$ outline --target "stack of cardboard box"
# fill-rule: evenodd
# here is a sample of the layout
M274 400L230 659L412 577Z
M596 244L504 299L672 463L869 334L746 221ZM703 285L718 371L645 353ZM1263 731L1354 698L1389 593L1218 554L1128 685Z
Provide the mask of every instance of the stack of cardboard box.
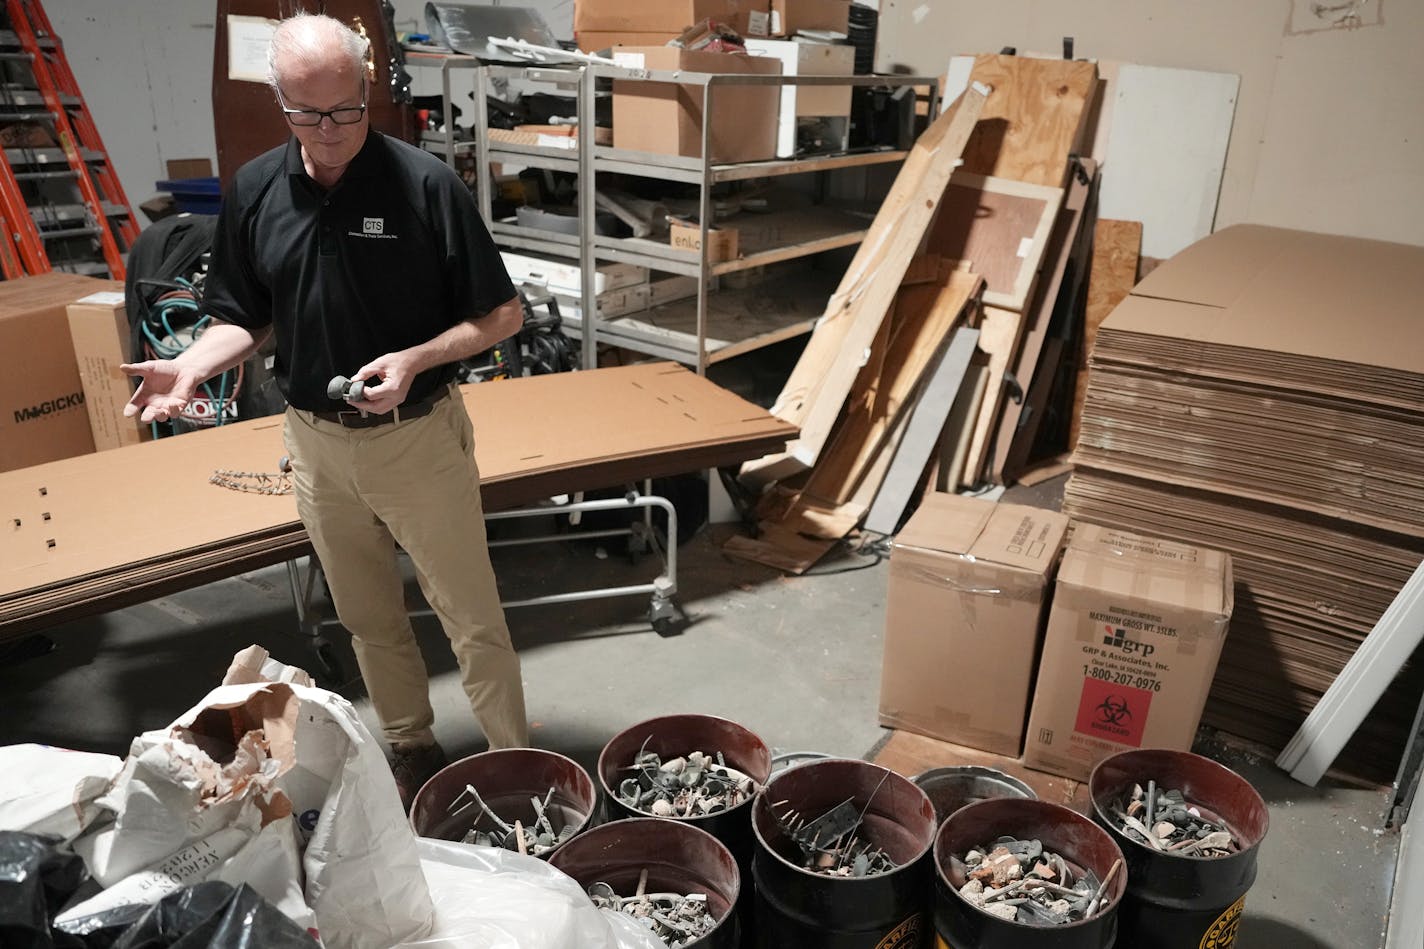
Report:
M891 557L880 706L881 723L1008 757L1023 755L1024 766L1083 781L1097 762L1120 750L1143 747L1189 749L1193 743L1233 609L1231 559L1220 552L1084 524L1076 525L1068 541L1069 520L1056 512L944 494L930 494L897 537Z

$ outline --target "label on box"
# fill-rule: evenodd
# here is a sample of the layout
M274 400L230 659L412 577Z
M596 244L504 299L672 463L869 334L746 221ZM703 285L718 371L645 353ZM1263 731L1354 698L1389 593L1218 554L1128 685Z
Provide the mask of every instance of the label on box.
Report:
M644 69L646 61L644 53L628 52L620 52L616 50L613 53L613 60L616 65L632 69Z
M565 136L542 134L538 134L536 140L537 147L565 149L564 150L572 149L577 146L577 142L576 138L569 136Z
M79 304L88 304L108 306L116 306L125 303L125 296L122 292L108 291L101 291L89 295L75 302Z
M782 35L783 31L782 29L781 12L775 9L770 12L770 33L777 36Z
M1074 728L1075 732L1134 747L1140 747L1153 695L1151 691L1117 683L1118 676L1113 674L1111 679L1094 677L1104 672L1094 665L1085 676Z
M771 16L767 11L750 11L748 15L748 35L765 37L770 34Z

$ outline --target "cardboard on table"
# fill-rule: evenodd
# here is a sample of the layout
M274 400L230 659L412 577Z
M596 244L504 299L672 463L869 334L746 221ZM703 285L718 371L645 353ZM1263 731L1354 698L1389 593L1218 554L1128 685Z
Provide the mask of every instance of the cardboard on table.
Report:
M0 472L93 452L95 445L85 407L85 395L74 353L66 311L68 304L106 285L94 278L56 272L0 282L0 350L20 362L0 376Z
M125 305L123 282L112 281L104 284L107 288L88 295L67 306L67 316L74 353L80 376L92 434L96 450L102 451L146 440L150 429L133 418L125 418L122 411L133 393L129 379L118 367L127 361L130 335Z
M848 34L850 0L770 0L770 34L777 37L790 36L805 30L821 30Z
M1053 511L937 493L928 496L897 538L891 555L880 704L880 723L1013 757L1020 752L1046 598L1068 524L1067 518Z
M1225 553L1090 524L1077 524L1059 570L1028 727L1024 758L1026 766L1083 781L1100 760L1122 750L1145 747L1190 750L1225 639L1234 601L1231 558Z
M768 35L770 18L768 0L659 0L653 3L642 0L576 0L574 11L574 29L576 36L588 31L627 33L667 33L677 36L686 29L707 19L729 26L744 37Z
M615 81L613 85L614 147L621 149L695 157L701 157L704 86L635 80ZM711 161L719 163L758 161L775 157L780 88L772 85L725 86L712 91ZM647 70L766 75L781 75L781 64L777 60L734 53L714 53L665 47L619 48L613 58L623 65Z

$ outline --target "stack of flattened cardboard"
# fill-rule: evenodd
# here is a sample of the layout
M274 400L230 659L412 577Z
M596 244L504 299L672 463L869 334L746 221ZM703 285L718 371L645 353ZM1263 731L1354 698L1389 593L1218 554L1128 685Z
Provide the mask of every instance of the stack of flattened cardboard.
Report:
M8 529L0 536L0 641L70 618L111 609L298 556L310 550L291 496L236 492L208 483L216 469L275 474L283 451L281 418L263 418L0 474L0 508ZM468 385L461 390L478 434L476 452L486 510L505 508L560 494L736 463L784 444L796 429L755 406L674 364L655 363Z
M1148 276L1102 325L1094 348L1082 426L1064 511L1085 520L1227 550L1237 566L1237 609L1203 721L1279 748L1285 744L1411 574L1424 550L1424 343L1418 323L1418 300L1424 297L1424 248L1245 225L1226 229L1188 248ZM1392 772L1413 715L1424 674L1418 661L1407 663L1341 761L1357 769Z

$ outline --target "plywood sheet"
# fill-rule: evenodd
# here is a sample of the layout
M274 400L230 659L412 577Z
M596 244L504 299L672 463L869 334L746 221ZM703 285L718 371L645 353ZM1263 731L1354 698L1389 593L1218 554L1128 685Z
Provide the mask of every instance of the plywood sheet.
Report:
M985 84L993 90L964 153L964 170L973 173L1056 187L1063 185L1069 156L1077 143L1092 96L1096 93L1097 71L1094 63L986 54L974 57L967 79ZM957 56L952 62L945 97L956 95L956 78L965 74Z
M1238 75L1132 64L1121 64L1114 80L1111 122L1099 214L1109 218L1137 220L1143 223L1142 255L1167 259L1212 232L1239 85Z
M1046 251L1055 218L1064 198L1062 188L1033 185L959 172L950 180L926 245L929 251L947 258L969 262L974 271L985 278L985 303L1007 309L1022 310L1027 302Z
M1113 220L1100 218L1095 225L1093 252L1088 284L1088 294L1083 331L1078 354L1078 372L1073 403L1069 448L1076 446L1081 428L1083 407L1088 385L1088 368L1099 327L1107 317L1130 293L1136 278L1137 263L1141 248L1143 226L1140 222Z
M779 452L743 466L741 479L755 488L811 467L819 456L858 373L863 356L890 305L932 219L955 166L985 103L984 92L972 87L917 140L843 278L772 409L774 415L798 427L801 433L786 452Z
M1041 800L1070 807L1086 814L1091 805L1086 783L1030 770L1024 767L1020 759L998 755L901 730L892 730L888 739L868 759L874 763L907 777L912 778L933 768L957 766L975 766L993 768L1024 781Z

